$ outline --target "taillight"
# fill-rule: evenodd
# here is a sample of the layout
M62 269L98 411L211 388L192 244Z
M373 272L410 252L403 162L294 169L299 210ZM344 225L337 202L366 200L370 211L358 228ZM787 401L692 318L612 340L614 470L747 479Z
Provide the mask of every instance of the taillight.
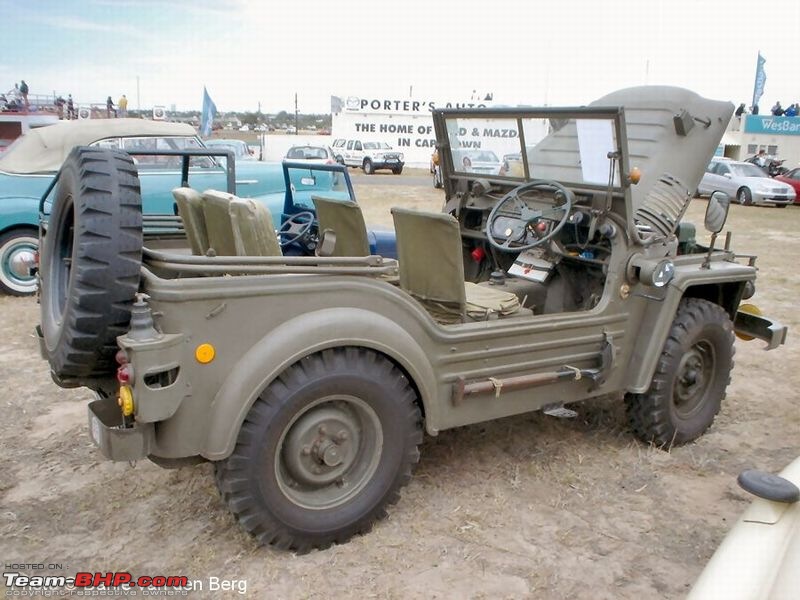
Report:
M131 365L127 364L118 368L116 375L117 380L121 385L125 385L130 383L133 378L133 369Z

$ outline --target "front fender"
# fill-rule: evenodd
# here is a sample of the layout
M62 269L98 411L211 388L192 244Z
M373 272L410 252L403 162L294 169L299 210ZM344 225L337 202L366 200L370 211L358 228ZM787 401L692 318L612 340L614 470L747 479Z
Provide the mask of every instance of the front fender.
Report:
M647 335L638 336L634 350L627 379L630 383L626 391L633 393L643 393L648 390L665 342L670 330L681 299L686 296L703 298L721 305L733 319L739 304L745 283L755 280L756 274L755 268L726 261L714 261L709 269L699 269L699 263L680 266L676 265L675 277L668 287L662 300L648 299L642 322L642 331L647 330Z
M427 356L417 342L404 330L391 320L367 310L347 308L332 308L297 316L271 332L252 347L237 363L217 393L210 409L208 435L201 455L210 460L221 460L230 455L234 448L240 427L251 407L265 387L288 367L305 356L329 348L345 346L359 346L373 349L386 355L404 369L416 387L422 403L428 431L435 434L438 429L439 416L434 398L436 387L434 374Z

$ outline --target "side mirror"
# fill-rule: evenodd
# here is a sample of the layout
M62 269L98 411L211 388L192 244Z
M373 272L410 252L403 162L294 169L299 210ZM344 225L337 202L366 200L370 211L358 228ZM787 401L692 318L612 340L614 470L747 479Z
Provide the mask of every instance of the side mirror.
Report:
M717 235L724 227L728 214L730 203L730 197L725 192L719 191L714 191L709 199L705 215L704 224L705 228L710 232Z
M730 179L732 178L732 174L730 173L724 173L723 176L728 179Z

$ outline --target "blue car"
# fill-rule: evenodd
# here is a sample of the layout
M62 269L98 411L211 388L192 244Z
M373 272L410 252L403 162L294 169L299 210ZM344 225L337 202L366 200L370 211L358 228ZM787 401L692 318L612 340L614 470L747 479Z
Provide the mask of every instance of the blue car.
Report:
M15 142L0 157L0 291L15 295L32 295L36 289L36 279L30 275L38 245L39 202L73 146L98 146L124 149L134 155L139 170L144 214L174 214L174 201L171 190L181 185L181 158L174 156L136 155L140 151L203 149L205 144L197 137L195 129L189 125L137 119L104 119L63 122L32 131ZM235 188L237 196L262 200L277 215L282 211L284 193L286 189L285 176L280 164L238 160L235 165ZM192 157L189 172L189 184L196 189L227 189L225 161L206 156Z

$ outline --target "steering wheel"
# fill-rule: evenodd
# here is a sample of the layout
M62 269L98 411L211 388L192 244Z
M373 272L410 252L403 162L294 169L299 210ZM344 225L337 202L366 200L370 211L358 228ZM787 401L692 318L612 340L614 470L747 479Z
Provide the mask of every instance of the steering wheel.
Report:
M314 213L307 211L303 211L293 215L284 221L278 231L279 240L282 248L290 245L300 240L309 234L314 224L315 218Z
M514 188L499 200L490 213L486 224L485 233L491 245L499 250L507 252L518 252L531 249L551 239L563 228L569 217L574 198L572 191L554 180L535 180ZM552 189L555 188L555 200L563 199L563 204L544 209L532 209L519 196L533 189ZM501 224L503 238L495 235L495 226L501 219L507 221ZM527 244L522 243L527 237L530 233L537 239ZM548 231L546 220L555 223Z

